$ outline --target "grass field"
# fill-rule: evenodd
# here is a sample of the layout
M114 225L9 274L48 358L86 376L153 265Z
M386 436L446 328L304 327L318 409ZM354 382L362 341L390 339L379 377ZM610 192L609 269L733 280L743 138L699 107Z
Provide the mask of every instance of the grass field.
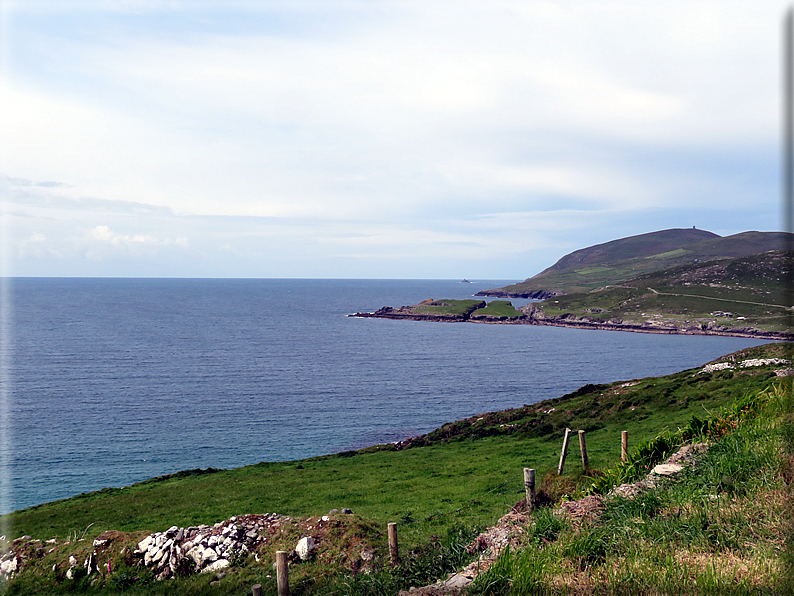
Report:
M454 315L467 316L482 305L484 301L471 299L461 300L447 299L441 300L430 300L424 301L413 309L419 314L444 315Z
M480 316L507 318L507 319L521 317L522 313L516 310L509 301L497 300L493 300L484 307L476 310L472 313L471 317L476 318Z
M584 474L577 453L571 452L563 479L555 475L563 429L586 429L591 468L604 471L618 463L620 456L620 431L628 430L632 447L663 432L685 427L694 416L705 417L746 394L770 388L777 381L772 365L703 373L693 369L665 377L619 381L613 384L585 387L567 396L515 409L452 422L410 443L413 447L400 450L390 445L292 462L265 463L232 470L184 472L122 488L112 488L15 512L0 519L10 538L26 535L45 540L83 536L87 542L107 529L144 534L176 526L212 524L238 514L275 512L300 518L323 515L332 509L351 508L362 520L383 532L377 539L383 548L386 523L397 521L402 545L419 553L460 553L460 544L475 528L491 525L524 495L522 467L536 468L541 488L551 499L586 488L597 473ZM246 582L265 581L268 567L250 561L238 571L231 567L228 581L208 592L208 581L194 578L184 580L179 593L239 593ZM787 345L769 344L723 359L729 361L751 358L787 356ZM37 580L21 580L9 586L9 593L31 593ZM305 568L301 573L332 577L335 572L330 568ZM436 539L458 535L458 543ZM96 587L113 591L111 583ZM416 565L422 566L423 557L417 554Z

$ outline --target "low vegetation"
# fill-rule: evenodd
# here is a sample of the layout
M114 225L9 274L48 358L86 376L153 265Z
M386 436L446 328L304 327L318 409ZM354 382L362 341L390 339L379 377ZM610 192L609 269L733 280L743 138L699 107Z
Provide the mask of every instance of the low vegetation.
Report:
M291 573L292 593L385 594L434 581L466 563L472 556L465 548L478 530L493 523L524 497L522 467L534 467L543 481L540 488L544 504L606 491L615 483L635 478L684 440L716 443L697 469L635 501L608 498L599 521L574 530L548 506L538 509L524 549L508 553L470 589L488 594L563 593L574 587L582 593L733 593L755 593L780 581L784 497L783 469L780 454L785 426L781 424L786 395L774 371L782 365L770 363L761 366L688 370L670 376L588 386L561 398L447 424L427 435L391 445L292 462L264 463L234 470L188 471L122 488L112 488L20 511L3 517L9 539L27 535L41 541L19 540L29 551L26 566L6 588L8 594L48 593L55 584L59 592L117 593L245 594L255 582L275 594L271 549L292 549L300 534L287 532L263 552L240 557L223 577L196 575L158 582L139 566L133 553L135 543L150 532L216 522L246 513L275 512L301 519L316 518L334 508L350 507L355 512L321 543L323 549L313 562L295 564ZM123 531L102 575L66 578L63 560L73 553L82 562L97 535ZM564 476L555 475L563 429L586 430L591 469L585 472L572 456ZM736 364L748 359L787 357L787 345L769 344L723 357L719 361ZM367 574L341 564L352 543L370 545L375 554ZM403 559L397 567L389 564L385 546L386 523L398 522ZM628 430L633 454L627 465L620 462L620 430Z
M710 443L708 451L698 464L672 479L666 479L634 498L609 496L595 518L576 529L549 509L537 511L523 548L504 552L495 565L477 579L474 592L485 594L771 594L788 589L784 568L786 501L783 460L780 455L784 440L782 422L790 389L779 385L743 396L728 409L705 420L696 419L676 438ZM650 461L647 449L638 449L630 463L617 472L609 469L602 478L619 475L639 461ZM662 436L652 444L670 446L671 436Z
M522 313L516 310L513 306L511 302L502 300L493 300L484 307L476 310L472 313L471 318L476 319L480 317L507 319L517 318L522 316Z
M681 266L634 277L625 281L584 293L575 293L558 296L543 302L541 307L548 316L557 316L569 313L604 321L617 319L625 323L641 324L649 319L661 324L673 324L679 326L697 326L712 323L731 329L754 328L763 331L778 331L788 328L791 310L785 306L787 302L784 281L789 272L793 254L778 251L734 259L725 259Z
M467 317L473 312L484 304L481 300L468 299L466 300L444 299L442 300L425 300L415 307L415 311L419 314L442 315L459 315Z

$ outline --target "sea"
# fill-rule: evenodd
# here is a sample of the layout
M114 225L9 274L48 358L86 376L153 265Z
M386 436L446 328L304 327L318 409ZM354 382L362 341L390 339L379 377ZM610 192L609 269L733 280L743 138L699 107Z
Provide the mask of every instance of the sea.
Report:
M0 404L6 451L2 468L2 513L109 487L119 487L184 469L238 467L265 461L294 460L397 441L430 431L447 422L481 413L516 407L567 394L583 385L663 375L703 365L724 354L764 342L744 338L662 335L531 326L420 322L348 317L353 313L417 303L426 298L468 298L480 290L502 286L518 280L421 280L16 278L8 281L7 387L5 403Z

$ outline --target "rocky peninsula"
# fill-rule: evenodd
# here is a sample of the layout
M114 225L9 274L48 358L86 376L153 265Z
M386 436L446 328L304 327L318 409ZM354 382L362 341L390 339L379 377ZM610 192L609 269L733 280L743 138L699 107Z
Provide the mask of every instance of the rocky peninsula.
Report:
M488 324L507 324L540 325L586 329L636 332L643 333L728 336L754 338L769 340L794 340L794 334L784 331L764 330L751 326L739 325L724 312L718 314L726 323L719 322L716 314L703 317L692 317L685 320L657 313L651 314L641 320L636 319L626 320L620 317L609 318L609 313L601 309L588 309L595 312L547 314L541 303L533 303L515 308L508 301L495 301L489 305L486 301L470 300L437 300L427 299L415 305L394 307L385 306L372 313L363 312L352 314L351 317L396 319L437 322L462 322Z

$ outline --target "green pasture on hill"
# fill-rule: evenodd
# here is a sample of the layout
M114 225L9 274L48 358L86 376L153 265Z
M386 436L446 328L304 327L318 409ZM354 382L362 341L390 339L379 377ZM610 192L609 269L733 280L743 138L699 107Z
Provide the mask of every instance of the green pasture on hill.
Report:
M452 299L444 299L420 303L415 309L417 313L423 314L466 315L470 313L483 303L481 300L469 299L460 300Z
M476 310L472 313L472 317L485 316L512 318L520 317L522 313L516 310L513 306L511 302L502 300L493 300L484 307Z
M642 323L652 315L658 314L669 320L680 323L687 321L696 324L714 321L727 327L753 327L762 331L778 331L786 329L790 313L783 305L786 299L779 290L762 295L744 288L696 286L672 286L656 285L645 287L610 287L596 291L559 296L541 303L541 307L548 316L556 316L569 313L579 316L584 315L606 321L617 318L630 322ZM714 317L713 312L730 312L732 317Z
M232 470L177 474L123 488L111 488L11 513L0 518L10 537L29 535L41 540L83 533L88 539L106 530L160 532L171 526L210 524L241 514L270 512L301 517L321 515L344 506L384 527L389 522L398 522L402 542L419 544L457 524L476 526L492 524L523 497L522 467L536 468L538 478L554 477L564 428L586 429L591 466L597 469L611 466L620 458L620 431L628 429L631 446L666 429L682 428L693 416L724 406L747 392L765 387L775 381L774 365L701 374L694 369L663 377L587 387L569 396L448 424L423 438L424 446L397 451L390 445L291 462L263 463ZM771 344L742 351L738 359L786 355L786 345ZM582 475L578 447L572 446L565 471L575 479Z

